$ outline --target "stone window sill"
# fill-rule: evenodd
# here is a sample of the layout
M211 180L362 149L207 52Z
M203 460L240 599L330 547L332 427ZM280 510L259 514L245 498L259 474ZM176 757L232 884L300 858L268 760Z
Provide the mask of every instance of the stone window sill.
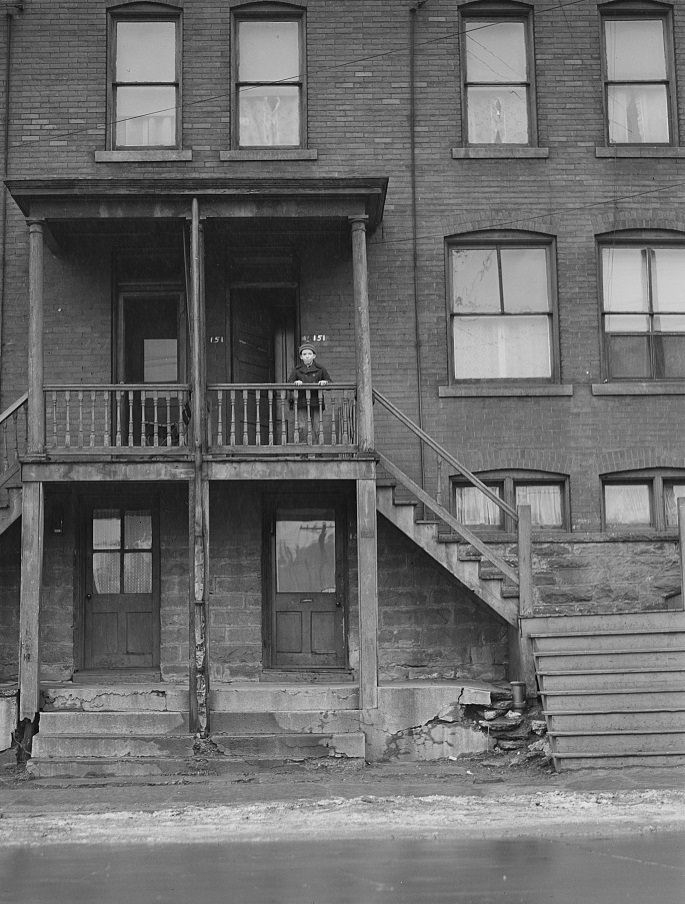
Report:
M634 396L685 395L685 382L627 382L612 382L597 384L592 384L592 394L596 396Z
M438 394L440 398L498 397L529 397L533 396L552 397L557 396L568 397L573 395L573 386L569 384L550 384L502 385L464 384L460 385L438 386Z
M192 161L193 156L191 150L171 149L137 149L133 150L123 150L95 151L95 163L132 163L177 162Z
M619 146L597 146L595 149L595 154L597 158L685 158L685 147L670 146L630 145L621 145Z
M464 147L452 147L451 152L452 159L499 159L503 158L534 159L545 159L549 157L549 148L539 147L494 145L492 146Z
M223 150L219 152L219 159L223 162L237 162L242 161L249 162L272 161L314 161L318 159L318 151L314 149L294 148L256 148L252 149Z

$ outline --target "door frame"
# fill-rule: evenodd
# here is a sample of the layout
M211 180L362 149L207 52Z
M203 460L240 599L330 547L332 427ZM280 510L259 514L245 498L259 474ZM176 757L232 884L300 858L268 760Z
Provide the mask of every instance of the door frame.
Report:
M349 668L349 553L348 546L349 516L348 497L345 491L325 490L320 492L315 487L302 490L267 491L263 495L262 592L262 640L263 652L262 669L294 672L327 671ZM341 666L280 666L275 663L276 652L274 647L276 582L275 559L275 520L277 511L280 506L292 508L333 508L335 512L336 532L336 586L342 598L343 640L342 662Z
M161 591L160 587L161 573L160 550L160 499L158 491L123 487L121 494L111 490L100 493L90 490L77 496L76 505L78 531L77 546L79 564L77 569L74 642L74 671L86 671L85 595L88 584L87 570L89 558L88 551L91 529L88 523L90 513L94 507L131 508L149 508L152 514L153 543L152 548L152 628L153 644L151 669L159 669L161 642ZM114 675L118 670L97 668L93 671L111 671Z

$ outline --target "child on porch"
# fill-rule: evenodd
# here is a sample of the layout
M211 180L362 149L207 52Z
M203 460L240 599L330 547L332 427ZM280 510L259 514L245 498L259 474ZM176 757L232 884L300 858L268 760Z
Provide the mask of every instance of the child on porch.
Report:
M315 390L311 390L307 399L308 392L304 389L294 392L295 397L290 403L295 410L294 425L296 424L297 438L294 431L293 440L301 443L314 444L319 443L319 410L323 411L325 406L323 395L319 402L319 393ZM296 366L288 377L288 381L298 386L306 386L315 385L324 386L331 382L331 378L325 367L316 362L316 350L313 344L304 342L299 348L300 363Z

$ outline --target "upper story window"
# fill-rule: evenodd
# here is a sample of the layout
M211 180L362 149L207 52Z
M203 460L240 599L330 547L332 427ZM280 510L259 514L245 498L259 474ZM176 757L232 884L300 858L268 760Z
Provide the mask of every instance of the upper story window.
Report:
M492 241L475 239L448 246L449 315L451 328L451 380L550 380L556 377L555 346L553 314L552 244L538 241L524 244L519 240Z
M500 498L513 507L524 504L530 505L532 526L543 529L568 529L568 480L560 475L543 472L512 472L504 474L491 473L479 475L481 480ZM484 529L513 529L513 525L507 524L508 518L497 505L476 487L462 483L458 479L453 482L453 510L457 519L464 525Z
M670 50L670 22L662 6L654 4L635 4L628 3L607 7L602 18L604 57L605 98L608 140L610 144L673 144L672 113L673 108L672 87L674 83Z
M602 313L605 371L608 379L647 380L685 379L685 244L616 244L601 246L602 290Z
M180 20L177 14L169 14L168 7L160 6L157 13L155 4L140 4L138 13L130 9L113 15L111 21L110 64L110 144L115 149L138 148L174 148L180 146Z
M271 10L237 14L235 22L236 47L234 107L237 111L234 127L234 143L238 148L271 147L304 147L304 97L303 15L279 11L279 5L268 5Z
M502 144L527 145L535 143L533 115L533 94L532 31L530 14L519 4L482 5L463 15L463 82L466 140L469 145L497 145Z

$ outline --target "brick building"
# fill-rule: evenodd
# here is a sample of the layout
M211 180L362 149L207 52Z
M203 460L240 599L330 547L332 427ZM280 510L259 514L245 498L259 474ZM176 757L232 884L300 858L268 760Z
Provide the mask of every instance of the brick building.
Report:
M485 703L512 679L541 690L558 764L685 757L679 497L685 496L685 455L677 426L685 413L685 192L683 178L685 11L678 2L355 0L109 2L105 0L1 0L3 174L0 337L0 677L19 696L18 721L33 741L36 774L147 767L192 755L193 735L214 738L227 751L314 751L379 759L392 750L429 758L488 745L461 720L465 703ZM320 389L293 388L289 378L302 342L311 342L334 379Z

